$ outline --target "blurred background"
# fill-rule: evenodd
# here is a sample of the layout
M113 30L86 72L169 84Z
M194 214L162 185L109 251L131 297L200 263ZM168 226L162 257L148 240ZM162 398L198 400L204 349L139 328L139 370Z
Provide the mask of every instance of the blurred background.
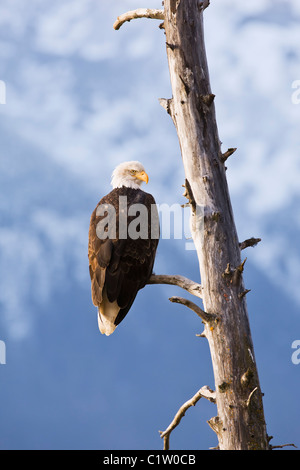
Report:
M184 307L170 304L167 298L183 292L172 286L146 286L139 294L129 314L111 337L103 337L98 331L96 311L91 301L87 253L87 240L90 215L100 198L110 190L110 177L115 165L127 160L141 160L151 178L147 188L160 204L184 203L183 188L184 176L176 133L171 119L158 103L158 99L171 97L164 33L156 20L134 20L115 32L112 26L117 16L126 11L141 7L161 8L161 1L148 0L144 4L131 0L54 0L50 3L40 0L2 0L0 6L0 78L6 85L6 104L0 104L0 339L6 346L6 364L0 364L0 449L161 449L163 444L158 431L167 427L180 406L204 385L215 387L207 341L195 336L204 329L198 317ZM205 13L205 35L211 81L222 148L237 147L237 151L227 162L227 174L240 241L253 236L263 238L259 245L244 252L248 259L245 274L250 322L264 400L268 434L273 436L272 445L293 443L299 446L299 366L292 362L292 343L300 338L300 248L300 183L300 106L295 98L294 81L300 79L300 5L298 0L213 0ZM216 436L205 422L217 413L213 404L202 400L189 411L170 438L170 449L207 449L218 444ZM185 249L185 239L177 240L171 236L171 240L160 240L155 267L155 273L178 273L200 282L195 251Z

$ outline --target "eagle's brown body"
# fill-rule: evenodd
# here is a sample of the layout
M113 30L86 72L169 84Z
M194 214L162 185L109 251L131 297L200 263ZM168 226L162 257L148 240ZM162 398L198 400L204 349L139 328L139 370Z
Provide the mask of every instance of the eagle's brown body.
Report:
M90 221L88 250L91 285L92 301L98 309L98 319L100 331L107 335L111 334L119 323L123 320L130 308L139 290L146 285L152 273L158 241L158 217L154 197L140 189L135 189L123 186L114 189L101 200L93 212ZM125 208L128 214L128 208L134 204L143 204L147 210L147 237L132 239L128 233L124 236L124 227L122 228L123 234L121 239L119 226L120 218L120 195L122 202L122 209L124 209L124 199L126 203ZM97 215L98 206L107 204L114 207L116 216L115 234L104 239L100 239L97 233L97 225L107 216L107 212L102 215ZM127 216L127 228L136 217L137 216Z

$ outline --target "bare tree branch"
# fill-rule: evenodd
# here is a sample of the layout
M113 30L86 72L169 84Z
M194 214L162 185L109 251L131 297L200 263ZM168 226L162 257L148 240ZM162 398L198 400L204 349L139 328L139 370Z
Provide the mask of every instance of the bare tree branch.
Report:
M184 289L190 293L202 299L202 289L201 285L183 276L179 275L158 275L152 274L147 284L162 284L175 285L180 287Z
M203 311L200 307L191 301L187 299L180 297L174 296L168 299L174 303L178 303L183 305L191 309L192 310L206 323L213 321L217 319L217 315Z
M244 250L246 248L251 246L252 247L256 246L261 240L260 238L255 238L253 237L244 241L239 244L240 248L240 250Z
M158 19L163 20L164 18L164 10L139 8L140 9L132 10L134 11L129 11L119 16L113 26L115 30L118 30L125 22L130 21L133 19L143 18Z
M198 3L198 10L201 11L205 10L210 4L210 0L199 0Z
M176 414L174 418L168 427L165 431L159 431L160 435L164 440L164 450L169 450L169 440L171 432L178 426L181 420L185 413L191 406L195 406L198 401L202 398L205 398L214 403L215 403L216 399L216 393L209 388L208 386L204 386L189 400L184 403L180 408Z
M298 447L294 444L292 443L290 444L278 445L272 446L272 445L270 446L272 450L274 449L281 448L279 449L290 446L296 448Z
M222 154L221 159L222 162L225 163L225 161L238 149L236 148L229 148L226 152Z

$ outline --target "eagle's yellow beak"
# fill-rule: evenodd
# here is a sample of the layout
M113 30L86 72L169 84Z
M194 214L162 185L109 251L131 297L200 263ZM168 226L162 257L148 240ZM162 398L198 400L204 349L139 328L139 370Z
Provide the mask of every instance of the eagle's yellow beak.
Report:
M141 171L136 174L136 178L137 178L143 181L147 184L149 180L149 178L146 172L145 171Z

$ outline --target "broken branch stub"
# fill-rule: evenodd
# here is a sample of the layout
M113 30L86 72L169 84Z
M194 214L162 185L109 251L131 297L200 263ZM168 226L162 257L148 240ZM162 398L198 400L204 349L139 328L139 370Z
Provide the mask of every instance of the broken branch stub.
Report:
M115 30L118 30L125 22L129 22L134 19L145 18L164 20L164 10L140 8L132 11L129 11L119 16L118 17L113 26Z

